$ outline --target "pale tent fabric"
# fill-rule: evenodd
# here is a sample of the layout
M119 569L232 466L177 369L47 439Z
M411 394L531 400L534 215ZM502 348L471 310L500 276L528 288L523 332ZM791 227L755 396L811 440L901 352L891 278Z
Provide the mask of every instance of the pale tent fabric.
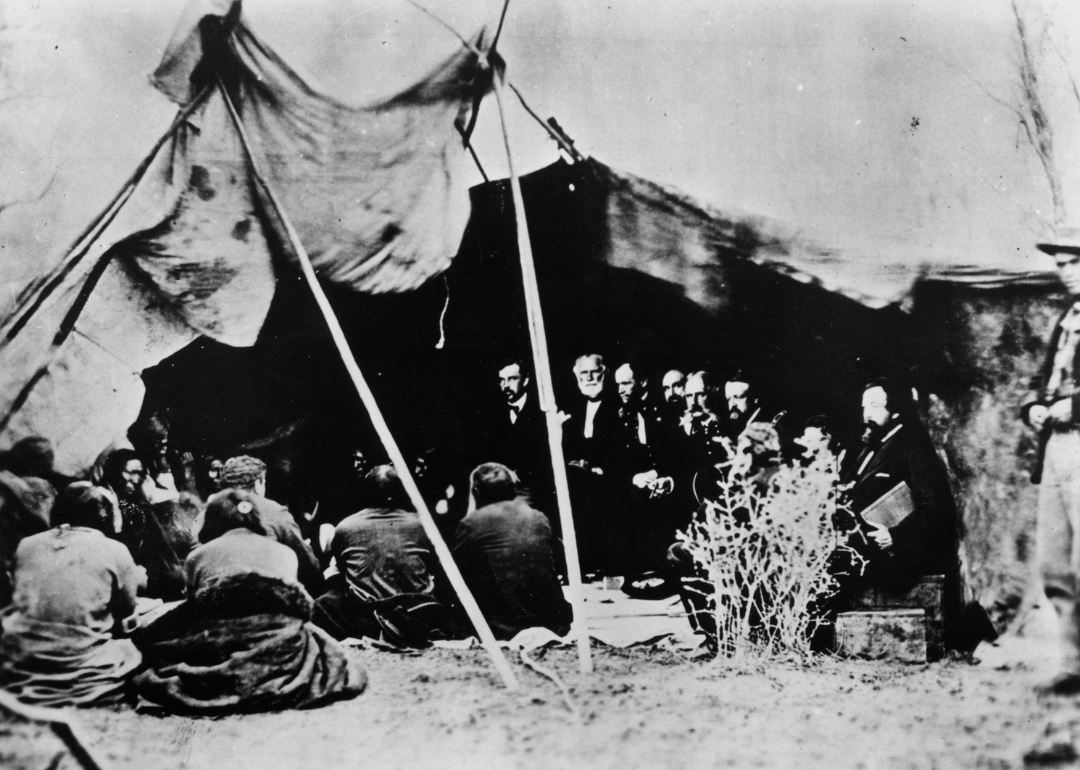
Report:
M234 100L264 172L321 276L359 291L378 293L412 289L446 269L458 247L470 214L465 173L471 163L454 126L458 119L464 124L475 97L488 89L491 72L483 68L476 52L482 36L470 47L463 47L411 88L381 103L354 108L315 90L238 20L233 20L235 6L226 16L206 17L186 34L177 34L154 77L155 84L175 101L186 104L200 88L220 78Z
M140 375L202 334L228 345L249 346L256 341L273 297L276 277L277 246L287 242L278 218L254 180L253 169L230 109L230 101L245 123L255 155L323 277L366 292L406 290L445 270L456 251L469 216L468 192L461 175L468 157L455 126L491 83L468 47L397 97L357 110L316 93L244 27L236 5L196 3L169 50L153 81L188 110L111 221L67 257L56 270L27 289L14 313L0 325L0 447L29 435L43 435L55 443L57 470L73 474L85 470L111 441L122 435L138 414L144 393ZM213 15L198 16L208 6Z
M732 209L722 210L699 201L676 190L609 167L591 158L583 161L595 184L607 192L605 214L609 238L603 258L612 266L633 269L680 286L688 298L713 313L722 310L729 295L725 263L716 254L730 252L799 281L841 294L873 309L894 305L904 307L918 281L941 281L988 289L1009 286L1048 286L1056 280L1052 272L995 266L926 265L910 254L823 241L786 222Z

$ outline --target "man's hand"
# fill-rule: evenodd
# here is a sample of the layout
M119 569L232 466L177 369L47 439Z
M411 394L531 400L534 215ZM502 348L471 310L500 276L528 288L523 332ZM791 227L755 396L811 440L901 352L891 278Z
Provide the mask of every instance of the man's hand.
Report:
M1063 425L1071 423L1073 419L1071 399L1066 398L1056 401L1049 407L1047 418L1052 425Z
M650 497L653 498L665 496L672 493L674 489L674 480L670 477L660 477L655 481L651 487Z
M883 550L887 551L891 549L893 542L891 534L888 528L882 525L868 522L872 528L869 534L870 538Z
M1037 433L1042 431L1050 411L1046 406L1040 405L1033 405L1028 411L1028 422Z

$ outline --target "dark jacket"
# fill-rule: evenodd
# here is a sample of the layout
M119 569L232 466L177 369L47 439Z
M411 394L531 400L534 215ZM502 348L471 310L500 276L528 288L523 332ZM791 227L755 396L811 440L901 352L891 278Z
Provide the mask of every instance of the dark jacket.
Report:
M543 626L561 635L569 630L572 612L563 595L555 569L551 528L546 516L530 507L520 498L490 504L469 513L458 526L452 549L454 559L496 637L507 640L526 628Z
M478 456L474 465L493 461L502 463L516 472L522 484L534 494L546 499L554 496L554 483L545 416L540 407L538 396L530 391L516 421L511 422L509 405L504 402L489 417L488 439L483 448L484 456Z
M605 475L621 474L625 471L627 463L626 451L621 438L623 432L619 414L619 399L605 392L600 398L600 405L593 419L593 436L585 439L584 431L587 414L587 399L578 397L569 411L569 417L563 425L563 441L564 457L567 462L584 461L591 468L601 468Z
M1046 392L1046 386L1050 379L1062 331L1061 322L1069 312L1067 308L1057 319L1040 372L1030 382L1028 391L1020 403L1020 412L1022 420L1029 425L1029 411L1034 405L1050 406L1054 401L1054 394ZM1047 441L1052 430L1047 426L1040 435L1035 467L1031 475L1031 483L1038 484L1041 480ZM1071 396L1073 421L1074 425L1080 424L1080 390ZM1073 381L1080 384L1080 355L1076 355L1073 365Z
M946 471L929 438L920 428L902 425L897 432L887 437L860 473L859 469L870 450L865 448L847 470L842 481L853 483L847 495L852 511L857 515L903 481L910 488L915 510L901 523L890 529L893 545L890 553L882 554L873 543L867 554L871 562L887 563L886 573L900 582L906 582L923 575L954 573L958 566L957 547L958 543L957 512Z

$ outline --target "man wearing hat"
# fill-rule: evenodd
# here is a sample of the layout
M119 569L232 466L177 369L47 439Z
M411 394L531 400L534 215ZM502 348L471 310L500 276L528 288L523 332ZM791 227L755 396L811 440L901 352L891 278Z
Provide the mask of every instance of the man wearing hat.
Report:
M1038 248L1054 258L1059 276L1072 302L1055 326L1045 362L1021 405L1021 418L1039 434L1039 451L1032 482L1040 485L1037 512L1037 557L1046 595L1057 613L1062 658L1060 672L1041 688L1048 694L1065 695L1080 693L1080 358L1076 355L1080 337L1080 227L1061 231L1053 240L1037 244Z

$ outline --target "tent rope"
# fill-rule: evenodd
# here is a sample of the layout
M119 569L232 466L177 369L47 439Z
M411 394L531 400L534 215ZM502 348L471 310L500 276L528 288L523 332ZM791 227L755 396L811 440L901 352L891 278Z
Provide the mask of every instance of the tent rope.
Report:
M536 660L530 657L527 653L526 649L522 648L519 653L521 659L527 666L539 674L546 677L556 684L560 691L569 710L576 718L580 720L581 716L580 712L567 686L559 676L552 670L539 664Z
M101 350L129 369L130 373L137 377L141 377L141 372L137 370L131 363L122 358L88 335L76 326L73 328L73 332Z
M507 86L513 91L528 114L536 120L538 124L542 126L549 135L559 146L562 150L570 156L573 161L582 161L586 158L574 145L566 135L542 119L527 103L519 90L511 83L507 80Z
M435 347L436 349L441 350L444 348L446 340L445 329L445 320L449 305L450 299L450 289L448 280L444 274L443 278L446 291L446 295L443 308L441 312L439 321L440 337Z

